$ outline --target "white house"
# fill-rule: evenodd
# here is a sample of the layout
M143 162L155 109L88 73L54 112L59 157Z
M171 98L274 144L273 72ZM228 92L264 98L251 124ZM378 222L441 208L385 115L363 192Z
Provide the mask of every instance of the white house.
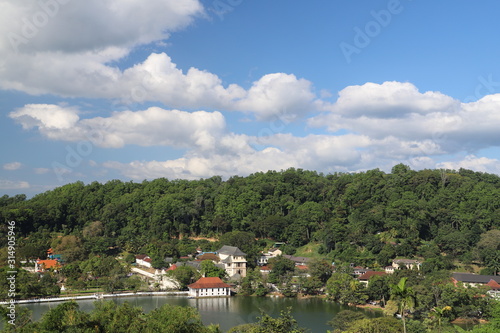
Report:
M150 268L152 267L151 263L152 259L149 256L145 255L137 255L136 258L136 264L139 265Z
M396 269L402 269L403 267L407 269L415 269L420 270L422 265L421 261L410 259L394 259L392 263L392 266Z
M268 252L264 253L259 257L258 261L258 265L261 266L267 265L269 259L272 258L282 255L282 251L277 248L271 248Z
M199 280L192 284L188 285L189 292L189 296L194 297L213 297L230 296L230 286L217 277L204 277L199 279Z
M246 254L242 252L239 248L231 246L224 246L216 252L219 258L220 258L220 262L224 264L227 273L230 278L237 274L242 277L245 277L247 268L246 265L247 263L246 258Z

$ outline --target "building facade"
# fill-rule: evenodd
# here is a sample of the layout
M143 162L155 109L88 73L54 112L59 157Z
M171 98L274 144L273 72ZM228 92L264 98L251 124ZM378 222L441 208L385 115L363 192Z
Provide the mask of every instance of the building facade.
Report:
M220 259L220 261L224 266L227 273L229 277L234 277L232 276L238 275L242 277L245 277L247 273L247 265L246 254L242 252L239 248L225 245L217 251L217 254Z
M199 279L199 280L192 284L188 285L189 292L189 296L194 297L223 297L231 295L230 290L230 286L217 277L204 277Z

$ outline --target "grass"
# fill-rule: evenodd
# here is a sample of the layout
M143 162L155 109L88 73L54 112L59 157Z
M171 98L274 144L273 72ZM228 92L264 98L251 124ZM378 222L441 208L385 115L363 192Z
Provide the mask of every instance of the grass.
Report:
M320 243L310 243L296 249L296 254L295 252L294 256L302 257L319 258L324 258L325 256L318 253L318 250L321 245Z

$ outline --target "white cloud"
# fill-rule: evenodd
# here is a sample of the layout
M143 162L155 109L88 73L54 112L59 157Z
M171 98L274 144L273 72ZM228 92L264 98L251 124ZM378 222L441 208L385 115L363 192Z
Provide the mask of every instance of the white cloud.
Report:
M430 92L420 93L416 87L411 83L391 82L385 82L381 84L369 83L359 86L349 86L339 92L339 98L332 107L332 112L350 118L354 118L362 116L377 118L389 118L393 117L400 118L412 113L421 114L426 114L436 112L448 112L458 108L459 102L450 97L438 92Z
M129 0L125 2L117 0L92 0L86 1L54 0L11 2L0 4L0 21L6 23L0 26L0 89L17 90L36 95L51 94L67 97L104 98L120 100L126 104L150 101L161 102L169 108L234 110L254 113L258 119L268 119L277 114L290 120L303 115L313 109L315 96L310 82L290 74L279 73L264 75L248 91L235 84L224 85L218 75L192 67L183 73L165 53L153 53L143 62L122 70L114 65L119 60L129 55L134 48L154 42L160 43L168 37L170 33L185 27L197 17L205 13L199 0L150 0L146 7L141 0ZM43 17L47 18L46 23L35 24ZM40 4L51 3L48 7Z
M315 109L314 101L316 97L312 90L312 83L304 79L298 79L293 75L282 73L267 74L254 83L245 97L236 103L235 108L244 111L251 111L255 113L258 119L268 119L277 116L289 121L306 114Z
M428 153L437 152L455 153L462 150L473 151L498 144L498 128L500 124L500 94L494 95L489 95L474 103L461 103L449 97L438 92L429 92L421 93L412 85L408 83L387 82L379 85L371 83L360 86L353 86L345 88L340 94L338 101L331 106L328 113L309 119L309 125L315 127L325 127L333 132L344 130L368 136L372 138L381 140L385 138L392 137L402 140L420 142L431 142L436 146Z
M7 163L3 165L3 169L6 170L12 171L17 170L20 168L21 168L22 164L19 162L13 162L11 163Z
M121 163L112 161L104 163L105 167L118 170L125 176L137 180L165 177L172 179L194 179L205 178L217 175L228 177L235 175L247 175L256 172L261 171L285 169L290 167L295 166L295 161L289 159L287 155L278 149L274 148L266 148L264 150L230 156L215 154L208 157L196 156L185 157L175 160L161 161L134 161L130 163Z
M216 139L225 129L225 120L221 112L207 112L203 111L189 112L174 110L165 110L154 106L143 111L127 111L115 112L109 117L99 117L88 119L80 119L77 110L53 105L35 105L31 104L12 112L9 116L26 129L37 127L41 134L51 139L65 141L89 141L93 144L102 147L119 148L129 144L144 146L168 146L186 148L196 147L203 150L210 150L215 148Z
M26 189L30 188L30 184L28 182L24 181L14 181L2 179L0 179L0 189L3 190L13 190Z
M13 119L20 124L21 124L24 129L31 129L37 126L44 133L49 131L64 130L69 130L75 126L79 119L78 112L75 108L65 108L57 105L41 104L29 104L10 113L9 117Z
M438 168L447 169L457 170L461 168L468 169L481 172L500 174L500 160L483 157L478 157L474 155L468 155L463 159L459 161L452 161L442 162L436 165Z
M34 171L35 173L40 175L42 174L46 174L50 172L50 169L46 168L35 168Z
M129 48L133 46L167 38L169 33L184 27L191 23L194 17L202 14L203 8L199 0L149 0L146 7L141 0L89 0L85 1L63 0L26 0L22 1L1 1L0 21L4 23L0 27L0 52L6 53L13 50L16 45L20 52L51 52L74 53L106 49L112 47Z

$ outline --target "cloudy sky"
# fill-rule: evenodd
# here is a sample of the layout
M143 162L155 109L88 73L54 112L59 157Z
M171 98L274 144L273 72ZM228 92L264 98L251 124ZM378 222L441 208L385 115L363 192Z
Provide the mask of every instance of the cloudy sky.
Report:
M377 168L387 171L401 162L416 170L426 168L464 168L500 174L500 39L499 1L487 0L478 2L449 0L271 0L0 0L0 195L23 193L31 195L71 182L118 179L139 181L161 177L191 179L249 174L260 171L302 168L328 173L360 171Z

